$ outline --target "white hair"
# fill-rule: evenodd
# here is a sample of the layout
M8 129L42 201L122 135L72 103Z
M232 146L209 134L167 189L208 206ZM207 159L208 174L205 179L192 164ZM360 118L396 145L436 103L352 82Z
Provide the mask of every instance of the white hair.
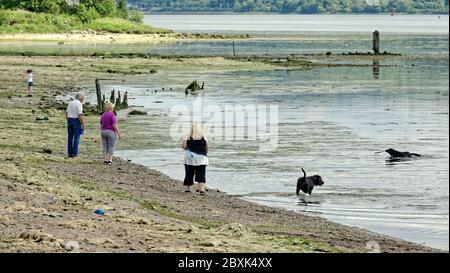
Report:
M77 100L81 100L80 99L84 98L84 94L82 93L78 93L75 95L75 99Z

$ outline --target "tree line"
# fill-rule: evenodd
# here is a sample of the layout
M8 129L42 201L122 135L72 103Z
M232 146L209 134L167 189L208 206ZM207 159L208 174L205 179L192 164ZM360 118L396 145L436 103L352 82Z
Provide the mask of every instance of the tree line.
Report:
M388 13L392 12L405 13L448 13L448 0L129 0L130 3L141 9L150 11L171 12L219 12L223 11L234 12L264 12L287 13L313 14L316 13Z
M135 9L129 10L127 0L81 0L77 1L71 0L0 0L0 9L22 9L34 12L42 12L54 14L69 14L77 16L84 24L99 18L110 17L127 19L133 22L140 23L143 21L143 16L141 12Z

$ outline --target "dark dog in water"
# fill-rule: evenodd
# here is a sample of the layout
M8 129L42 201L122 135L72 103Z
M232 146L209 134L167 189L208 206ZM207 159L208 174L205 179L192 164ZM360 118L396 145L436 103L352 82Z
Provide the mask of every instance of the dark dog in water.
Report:
M390 154L391 158L404 158L419 157L422 155L414 153L406 152L400 152L395 150L391 148L389 149L387 149L386 152Z
M302 167L302 171L304 175L304 176L298 179L297 184L296 194L299 195L300 190L307 194L311 195L313 190L314 186L321 186L325 183L324 182L321 177L322 176L316 175L308 177L307 178L306 173Z

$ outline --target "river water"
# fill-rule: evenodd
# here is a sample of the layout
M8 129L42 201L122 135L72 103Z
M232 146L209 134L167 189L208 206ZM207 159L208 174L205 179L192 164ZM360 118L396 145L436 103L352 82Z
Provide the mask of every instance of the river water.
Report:
M361 227L369 230L447 250L449 241L449 107L448 16L330 16L228 15L224 16L150 15L144 18L150 24L182 31L256 34L264 37L237 42L239 54L277 54L327 52L370 51L372 29L382 30L382 48L412 57L385 63L398 65L375 70L371 67L325 67L306 70L284 70L201 72L191 71L166 73L163 77L157 75L131 84L109 84L107 88L129 89L134 104L142 106L152 117L152 122L136 123L133 129L145 139L158 140L137 149L118 151L120 156L159 170L177 179L182 179L184 174L182 163L183 153L178 147L178 141L169 137L174 120L171 115L175 106L192 107L193 103L200 103L204 106L217 106L222 114L227 112L227 105L277 106L277 149L260 150L267 143L246 138L230 140L211 136L210 164L207 174L209 186L257 203L320 216L343 224ZM148 47L150 53L214 55L230 54L229 41L180 43ZM325 182L325 186L315 188L312 196L295 196L296 179L301 175L301 166L310 174L320 174ZM390 147L422 154L420 159L400 162L389 162L387 153L377 153ZM207 82L207 90L198 97L185 96L181 90L192 78ZM149 94L147 90L160 89L162 85L175 90ZM284 38L266 38L281 32ZM236 131L243 130L242 125L231 124Z
M437 34L448 33L449 22L448 15L397 15L395 16L385 15L275 15L254 14L248 15L154 15L145 15L144 22L154 26L170 29L180 32L213 33L240 33L273 37L274 36L292 36L301 35L305 33L364 33L371 32L375 30L385 33L408 34L408 33Z

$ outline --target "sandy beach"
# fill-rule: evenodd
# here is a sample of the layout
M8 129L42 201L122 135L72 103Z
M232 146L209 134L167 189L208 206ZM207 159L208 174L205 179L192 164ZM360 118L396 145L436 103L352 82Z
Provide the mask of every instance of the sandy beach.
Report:
M182 183L153 170L122 160L117 160L113 166L105 166L100 157L100 144L93 141L93 137L98 136L98 116L89 111L90 106L86 104L88 125L80 146L80 157L76 159L66 159L66 139L65 106L56 100L60 97L78 91L89 92L95 78L110 77L109 69L115 69L115 78L136 77L127 73L129 66L134 65L138 75L153 68L158 70L191 68L196 69L213 69L268 68L269 64L234 61L217 58L206 58L184 59L182 64L175 59L140 58L124 59L85 57L2 57L0 63L0 182L0 252L65 252L67 241L78 241L81 252L367 252L366 243L378 242L381 252L436 252L434 249L328 221L324 219L259 205L236 198L215 190L209 190L206 196L184 193ZM40 81L33 98L26 97L22 74L29 66L39 72ZM96 215L94 211L101 208L107 212L102 216ZM39 116L47 116L49 121L36 121Z

